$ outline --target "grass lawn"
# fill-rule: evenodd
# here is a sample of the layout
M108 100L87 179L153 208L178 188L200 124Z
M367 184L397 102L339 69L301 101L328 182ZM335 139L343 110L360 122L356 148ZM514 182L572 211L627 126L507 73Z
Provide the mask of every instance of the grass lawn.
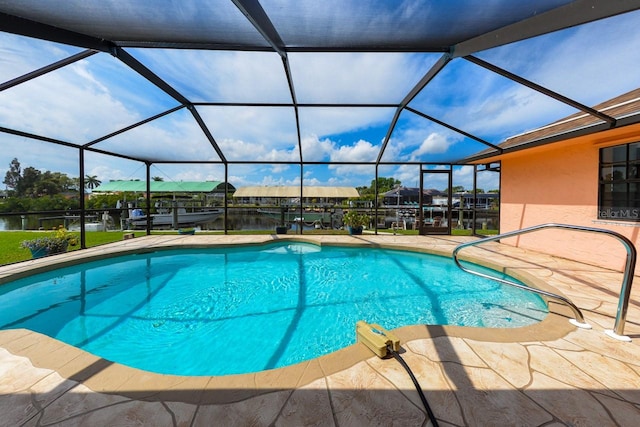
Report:
M31 254L29 250L20 246L20 242L54 234L52 231L2 231L0 234L0 265L12 263L31 259ZM90 232L86 233L86 247L91 247L116 241L122 240L124 232ZM142 231L134 233L138 236L142 236L146 233ZM70 248L70 250L78 250L78 247L74 248Z

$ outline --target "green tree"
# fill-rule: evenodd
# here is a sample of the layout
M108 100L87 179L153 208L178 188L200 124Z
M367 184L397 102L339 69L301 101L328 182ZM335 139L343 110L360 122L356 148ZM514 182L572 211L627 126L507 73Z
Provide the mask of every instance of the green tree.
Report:
M89 189L93 189L101 185L101 181L94 175L86 175L85 178L85 188Z
M154 176L153 178L152 176L152 181L159 182L165 181L164 180L164 178L159 176Z
M80 206L77 198L68 198L64 197L60 194L55 194L50 196L48 195L30 199L31 202L29 211L63 210L72 209L76 209Z
M401 181L396 179L392 177L388 178L382 177L378 177L377 181L372 179L371 184L372 189L379 194L387 192L395 188L396 187L401 185Z
M458 193L465 192L465 190L464 186L453 186L452 189L452 194L454 193ZM449 194L449 188L448 188L443 191L448 194Z
M9 197L5 199L0 204L0 212L6 213L17 212L26 212L30 210L30 199L26 198L13 197Z
M130 200L135 199L134 193L114 194L108 194L92 193L85 205L89 209L96 209L115 208L119 199L120 201L124 198L126 200Z
M18 185L21 178L21 168L20 163L16 157L11 161L9 171L7 171L3 182L8 189L15 191Z
M401 181L391 177L392 178L379 177L376 182L375 179L371 181L370 187L364 186L360 187L356 187L362 199L373 200L376 194L381 194L391 190L397 186L401 185Z
M63 194L77 189L77 179L68 177L65 173L47 171L43 172L33 167L22 168L18 159L14 158L10 164L10 168L5 177L4 182L9 190L10 197L3 202L2 212L20 212L34 210L43 210L64 209L78 206L78 201Z
M47 195L52 196L61 192L61 188L58 181L51 172L47 171L40 174L39 179L36 180L31 188L32 195L39 197Z
M21 179L19 180L15 189L17 197L36 197L39 195L37 191L38 191L37 186L42 174L40 171L32 167L28 167L23 170Z
M52 172L51 175L52 179L56 182L59 187L61 192L66 192L78 190L78 185L76 184L77 178L71 178L65 174L60 172Z

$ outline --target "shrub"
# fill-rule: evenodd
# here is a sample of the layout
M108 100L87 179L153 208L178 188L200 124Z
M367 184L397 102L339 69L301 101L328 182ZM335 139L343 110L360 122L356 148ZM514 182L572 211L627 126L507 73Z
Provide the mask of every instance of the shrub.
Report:
M79 244L79 239L77 235L70 233L61 225L52 235L45 236L34 239L26 240L22 241L20 245L22 248L26 248L35 251L43 249L48 253L56 253L65 252L69 246L75 246Z
M350 210L344 214L342 219L345 226L350 226L355 228L364 226L368 226L370 221L370 217L365 214L361 214L354 210Z

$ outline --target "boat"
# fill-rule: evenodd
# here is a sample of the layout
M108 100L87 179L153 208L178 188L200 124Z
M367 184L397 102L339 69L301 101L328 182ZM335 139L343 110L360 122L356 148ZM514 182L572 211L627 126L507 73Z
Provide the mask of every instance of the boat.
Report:
M86 215L84 226L86 232L99 231L107 231L116 229L113 217L109 215L109 212L105 211L98 218L98 215ZM65 215L65 227L70 231L81 231L80 216L74 215Z
M304 209L301 217L301 212L299 208L284 208L282 209L258 209L257 212L266 216L277 222L283 221L285 224L298 223L302 223L308 226L314 226L318 228L324 228L329 227L338 228L341 224L341 215L340 213L323 210Z
M158 208L158 213L151 214L151 226L155 228L166 228L168 227L175 228L198 225L213 222L225 213L222 209L210 209L188 213L184 207L176 207L175 212L170 208ZM128 228L144 228L147 224L147 216L143 213L142 209L137 208L135 209L129 209L129 216L126 221Z

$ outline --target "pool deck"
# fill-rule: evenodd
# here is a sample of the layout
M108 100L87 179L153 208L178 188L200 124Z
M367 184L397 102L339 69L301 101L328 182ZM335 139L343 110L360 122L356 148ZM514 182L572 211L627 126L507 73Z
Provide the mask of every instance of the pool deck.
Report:
M464 257L489 265L504 265L509 273L547 289L555 289L578 305L593 330L579 329L568 323L568 308L551 302L549 316L537 325L513 329L486 329L440 326L413 326L395 330L401 340L401 355L413 371L440 426L638 426L640 421L640 283L633 289L624 333L633 340L625 343L606 336L604 330L613 328L623 274L494 242L462 251ZM333 354L289 367L253 374L214 377L184 377L149 373L110 362L37 333L22 329L0 331L0 426L126 426L131 425L170 426L429 426L430 421L408 374L394 358L379 359L362 344L355 344ZM64 262L79 262L86 257L158 247L245 244L294 238L280 235L166 236L135 238L91 249L0 267L0 282L10 275L21 275L30 269L46 269ZM409 248L437 254L450 254L456 244L473 238L442 236L367 235L359 236L312 236L299 236L320 244L350 244Z

